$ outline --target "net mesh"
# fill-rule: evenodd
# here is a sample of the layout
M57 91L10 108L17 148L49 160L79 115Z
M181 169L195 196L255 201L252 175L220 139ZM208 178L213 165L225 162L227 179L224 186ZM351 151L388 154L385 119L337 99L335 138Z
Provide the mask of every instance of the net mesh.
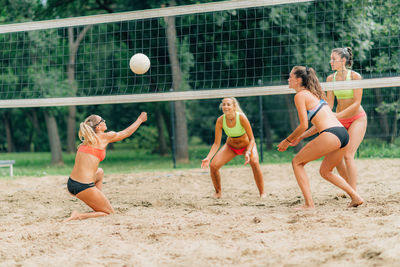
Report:
M182 76L179 91L198 91L231 88L241 90L257 86L286 85L288 73L294 65L305 65L315 68L322 82L331 73L329 61L332 48L350 46L354 52L354 70L360 73L364 79L400 77L399 29L400 19L392 13L400 9L400 2L396 0L380 1L368 1L364 0L350 1L323 0L318 1L292 1L279 5L233 9L211 12L175 15L177 55ZM51 28L52 21L41 30L0 33L0 100L49 98L111 96L120 95L159 93L169 92L173 85L170 56L168 48L167 23L165 16L98 24ZM129 70L129 58L136 53L144 53L150 57L151 69L144 75L136 75ZM76 43L84 31L75 54L71 53L71 41ZM71 99L64 104L73 104L75 100ZM210 90L209 98L214 94Z

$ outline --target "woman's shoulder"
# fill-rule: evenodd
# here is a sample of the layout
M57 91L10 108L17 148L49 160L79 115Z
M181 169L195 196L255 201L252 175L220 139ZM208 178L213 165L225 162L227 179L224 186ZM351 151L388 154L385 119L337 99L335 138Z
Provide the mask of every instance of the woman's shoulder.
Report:
M222 115L218 117L216 121L216 124L219 125L220 124L222 126L224 115Z
M248 119L244 113L238 112L239 116L239 119L241 123L248 121Z
M362 76L357 72L353 70L351 72L351 79L354 80L361 80L362 78Z

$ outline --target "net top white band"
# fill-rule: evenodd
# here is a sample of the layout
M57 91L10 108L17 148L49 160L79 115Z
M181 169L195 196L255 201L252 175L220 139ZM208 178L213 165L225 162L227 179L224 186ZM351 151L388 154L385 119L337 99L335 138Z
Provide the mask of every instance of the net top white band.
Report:
M201 90L177 92L143 94L121 95L98 96L86 97L54 98L28 99L0 100L0 108L25 107L65 106L78 105L94 105L101 104L151 102L166 101L192 100L197 99L207 99L228 97L229 96L238 97L259 96L266 95L291 94L295 90L289 89L287 85L281 85L279 86L273 86L249 87L242 91L240 88L232 89L208 90ZM322 88L327 91L336 90L342 90L358 88L373 88L396 87L400 87L400 77L391 77L393 78L376 79L358 80L335 82L321 83Z
M248 8L254 7L278 5L292 3L310 2L313 0L233 0L231 1L226 1L191 5L162 8L128 12L88 16L60 19L32 22L12 24L0 25L0 34L3 33L30 31L47 29L64 27L68 27L97 24L144 19L173 16L201 13L212 12L224 10Z

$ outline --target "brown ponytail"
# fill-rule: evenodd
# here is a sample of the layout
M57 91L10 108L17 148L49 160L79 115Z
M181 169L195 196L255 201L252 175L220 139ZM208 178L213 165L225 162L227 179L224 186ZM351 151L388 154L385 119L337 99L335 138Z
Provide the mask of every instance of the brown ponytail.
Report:
M295 66L293 69L293 73L297 78L301 78L302 79L302 83L301 85L311 92L313 94L320 99L322 99L326 100L326 97L324 92L323 91L317 76L316 73L313 68L306 67L302 66Z
M343 48L336 48L332 50L332 53L335 53L339 55L341 59L342 58L345 58L346 60L345 66L349 68L351 68L353 64L353 55L351 47L347 47Z

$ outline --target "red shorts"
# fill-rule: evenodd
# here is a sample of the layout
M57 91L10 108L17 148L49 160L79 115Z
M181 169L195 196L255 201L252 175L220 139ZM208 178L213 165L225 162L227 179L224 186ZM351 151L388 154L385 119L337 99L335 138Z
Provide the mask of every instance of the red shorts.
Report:
M238 155L243 155L243 154L247 147L245 147L238 149L232 147L228 145L227 145L232 151Z
M359 118L364 117L362 116L366 116L366 115L365 111L363 111L350 118L339 119L339 120L343 126L347 129L349 129L349 128L353 122Z

